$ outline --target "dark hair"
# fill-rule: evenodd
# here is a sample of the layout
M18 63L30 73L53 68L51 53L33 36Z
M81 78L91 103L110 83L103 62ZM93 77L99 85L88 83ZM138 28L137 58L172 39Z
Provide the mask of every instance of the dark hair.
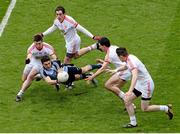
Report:
M55 12L58 11L62 11L63 15L65 12L65 8L61 6L57 6L59 7L56 7Z
M46 62L50 60L50 57L48 56L43 56L41 60L42 65L45 61Z
M34 34L33 41L39 42L37 41L43 41L43 39L41 35L40 34L36 34L35 36Z
M103 37L97 42L101 44L100 45L108 47L110 47L110 41L107 37Z
M128 54L128 53L126 49L127 48L121 47L120 47L116 49L116 52L118 56L127 56Z

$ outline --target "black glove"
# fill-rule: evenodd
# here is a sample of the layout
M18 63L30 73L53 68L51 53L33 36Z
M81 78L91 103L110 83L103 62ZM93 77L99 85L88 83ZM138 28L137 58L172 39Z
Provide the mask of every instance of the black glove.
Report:
M30 63L30 59L29 58L25 60L25 64L29 64Z

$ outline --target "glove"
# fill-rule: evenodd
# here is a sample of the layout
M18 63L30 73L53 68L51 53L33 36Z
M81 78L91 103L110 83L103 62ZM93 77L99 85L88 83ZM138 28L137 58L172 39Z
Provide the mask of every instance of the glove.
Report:
M95 40L99 40L103 37L99 36L93 36L93 39Z
M29 64L30 63L30 59L29 58L25 60L25 64Z

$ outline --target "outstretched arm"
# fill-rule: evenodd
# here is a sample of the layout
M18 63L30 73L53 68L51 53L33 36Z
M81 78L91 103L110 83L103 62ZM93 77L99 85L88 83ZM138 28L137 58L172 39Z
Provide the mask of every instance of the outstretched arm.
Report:
M94 35L82 26L79 24L78 24L76 28L77 30L83 33L89 37L93 39Z
M45 36L53 32L58 28L53 24L53 25L44 32L43 31L42 36Z
M115 69L106 69L106 71L112 74L114 74L120 71L123 71L127 69L127 66L125 65L123 65Z
M89 37L95 40L100 40L102 38L99 36L95 36L90 32L82 26L79 24L78 24L76 28L77 30L83 33Z
M91 80L99 75L106 70L109 64L109 62L104 62L102 65L102 67L96 71L93 75L87 78L86 80Z
M59 83L58 82L57 80L50 80L52 79L48 76L43 79L47 82L47 83L51 85L55 85Z

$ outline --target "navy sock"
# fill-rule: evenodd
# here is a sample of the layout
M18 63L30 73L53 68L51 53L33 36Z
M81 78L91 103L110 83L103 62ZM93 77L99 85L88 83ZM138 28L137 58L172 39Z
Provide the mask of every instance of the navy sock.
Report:
M94 64L89 66L93 67L92 68L92 70L101 68L103 66L100 64Z

